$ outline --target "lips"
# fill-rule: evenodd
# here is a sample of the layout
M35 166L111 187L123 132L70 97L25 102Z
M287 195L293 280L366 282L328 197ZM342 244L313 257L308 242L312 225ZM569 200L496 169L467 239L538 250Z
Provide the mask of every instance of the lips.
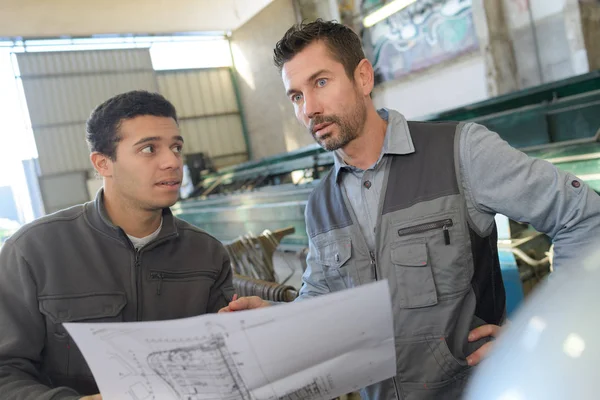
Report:
M157 183L157 185L161 186L170 187L179 185L182 182L179 180L174 179L172 180L164 180Z
M313 127L313 133L316 133L321 130L324 129L332 124L332 122L327 122L319 124Z

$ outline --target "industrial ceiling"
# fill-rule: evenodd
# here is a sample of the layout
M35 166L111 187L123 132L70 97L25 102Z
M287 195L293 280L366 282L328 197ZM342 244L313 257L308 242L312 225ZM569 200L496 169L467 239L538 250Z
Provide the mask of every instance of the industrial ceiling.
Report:
M0 37L13 37L35 38L69 36L78 37L99 34L157 34L191 32L225 32L234 30L242 25L269 4L272 0L106 0L99 1L81 0L1 0L0 5Z

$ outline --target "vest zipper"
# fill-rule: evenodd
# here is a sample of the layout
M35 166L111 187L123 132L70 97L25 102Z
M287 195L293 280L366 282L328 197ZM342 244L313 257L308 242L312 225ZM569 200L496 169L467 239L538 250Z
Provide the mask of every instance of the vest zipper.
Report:
M373 251L370 251L369 253L370 255L372 268L374 273L374 277L376 281L378 280L377 267L376 262L375 255Z
M450 237L448 227L449 227L448 225L444 225L442 229L444 229L443 230L445 245L450 245Z
M451 244L449 232L449 227L453 226L453 222L452 219L445 219L443 220L435 221L417 225L398 229L398 236L405 236L424 232L441 228L443 232L445 245L449 245Z
M384 185L381 191L378 205L377 220L374 228L375 232L375 251L369 249L366 239L358 227L358 234L362 240L364 247L368 249L375 280L378 281L377 264L377 252L379 248L378 244L381 231L384 200L385 201L387 185ZM342 194L342 198L346 207L352 218L353 224L358 224L356 214L349 201L347 194L344 189L341 189ZM383 166L384 170L384 177L383 181L387 182L389 178L390 162L388 159ZM393 380L395 391L396 399L400 400L400 393L396 382L396 378L394 376Z

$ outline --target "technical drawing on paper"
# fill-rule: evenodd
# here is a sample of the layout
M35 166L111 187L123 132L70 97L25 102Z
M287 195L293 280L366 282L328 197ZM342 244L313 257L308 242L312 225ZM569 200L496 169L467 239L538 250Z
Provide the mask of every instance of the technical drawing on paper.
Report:
M329 392L326 390L324 390L324 386L316 379L314 381L305 386L284 395L278 398L278 400L303 400L309 398L320 398L325 396Z
M69 323L65 326L85 356L104 399L132 400L326 400L395 375L396 366L391 307L388 285L384 282L376 286L360 288L299 303L225 315L211 314L177 320L129 323ZM336 324L330 324L335 316Z
M251 400L250 394L226 345L224 336L220 334L214 334L204 342L190 347L185 347L151 353L147 358L149 367L168 384L178 395L181 399L190 400L204 400L209 399L208 395L215 395L214 399L231 400Z
M119 329L92 329L91 334L110 348L108 359L111 361L111 368L128 389L126 395L133 400L153 400L164 399L158 393L170 392L173 399L196 400L254 400L242 378L237 364L226 343L226 335L223 327L208 322L203 330L204 336L186 337L178 336L167 338L141 334L135 330Z
M164 399L157 393L164 393L161 387L166 386L174 399L193 400L298 400L328 398L331 383L323 378L315 378L307 384L292 391L279 393L272 386L260 395L253 395L242 378L238 363L227 344L227 336L223 327L213 324L207 323L204 330L205 336L195 337L157 338L141 335L135 330L92 329L91 334L111 348L108 359L111 360L111 369L128 388L125 395L132 400L153 400ZM256 328L256 326L242 328L244 335Z

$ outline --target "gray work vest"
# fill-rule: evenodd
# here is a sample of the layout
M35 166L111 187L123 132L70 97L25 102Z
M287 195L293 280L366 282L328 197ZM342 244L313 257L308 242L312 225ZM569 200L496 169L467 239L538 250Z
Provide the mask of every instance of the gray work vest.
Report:
M393 155L386 168L376 227L376 251L370 252L348 200L332 170L311 194L307 206L307 230L314 244L314 261L312 268L321 268L330 291L337 291L383 279L388 279L392 295L397 363L397 377L371 386L362 392L364 398L381 400L396 399L459 399L471 369L466 362L466 357L490 339L468 344L467 337L470 330L485 323L500 324L504 318L505 296L497 251L497 234L495 224L483 235L478 235L469 222L465 198L462 190L459 163L459 137L463 124L451 123L407 122L416 151L407 155Z

